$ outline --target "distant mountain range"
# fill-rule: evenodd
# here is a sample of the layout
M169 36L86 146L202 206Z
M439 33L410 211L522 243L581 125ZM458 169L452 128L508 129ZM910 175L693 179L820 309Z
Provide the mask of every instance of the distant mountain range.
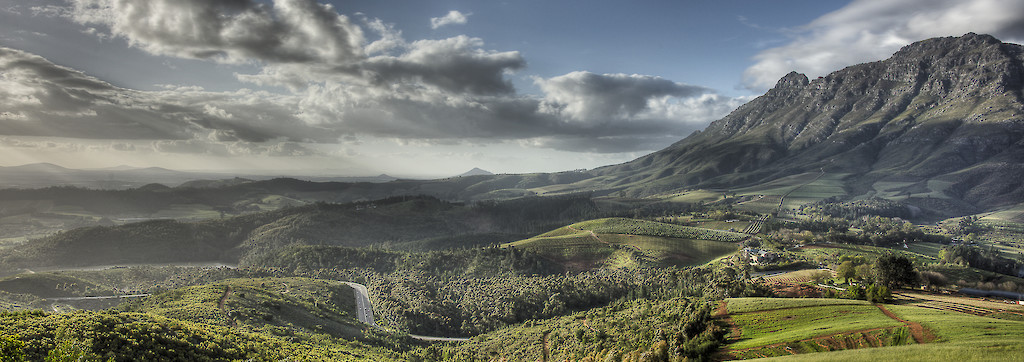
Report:
M142 168L122 165L114 167L90 169L74 169L48 163L36 163L17 166L0 167L0 188L35 188L51 186L74 186L88 188L118 190L140 187L149 184L157 183L167 186L210 187L236 184L240 181L265 180L280 177L273 175L249 175L244 179L238 179L235 175L226 173L177 171L158 167ZM385 182L397 180L397 178L382 174L378 176L345 177L319 176L301 177L305 180L319 182Z

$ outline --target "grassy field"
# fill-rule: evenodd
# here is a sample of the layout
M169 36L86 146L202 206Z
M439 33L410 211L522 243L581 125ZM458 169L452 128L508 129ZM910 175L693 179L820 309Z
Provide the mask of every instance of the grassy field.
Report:
M859 305L861 306L870 305L870 303L860 300L834 299L808 298L800 298L796 299L784 298L731 298L727 300L727 309L728 313L745 313L778 309L783 308L795 308L819 306L852 305Z
M920 243L909 243L907 251L919 254L925 256L933 258L938 258L941 250L944 245L936 243L918 242Z
M794 360L859 360L868 361L891 360L1024 360L1024 321L990 318L971 313L980 309L1013 313L1021 308L1012 305L973 298L907 293L898 296L898 301L908 304L883 306L897 319L886 316L880 308L861 301L822 299L736 298L727 300L728 317L741 332L728 347L733 358L779 357ZM919 333L925 343L915 343L913 333Z
M713 202L722 199L722 193L709 190L693 190L684 192L668 195L663 199L666 201L688 203Z
M738 341L730 345L730 349L737 350L802 340L848 332L901 326L901 323L886 316L877 307L870 305L824 305L759 311L747 313L731 314L732 322L743 331Z

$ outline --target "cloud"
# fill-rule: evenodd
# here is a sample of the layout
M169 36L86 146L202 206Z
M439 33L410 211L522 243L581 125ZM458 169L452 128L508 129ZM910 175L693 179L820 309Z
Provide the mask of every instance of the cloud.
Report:
M196 87L167 87L162 91L145 92L117 87L69 68L56 65L39 56L18 50L0 47L0 110L0 134L5 136L50 137L102 140L157 140L158 149L164 151L184 151L198 140L239 143L267 143L273 145L283 142L334 142L342 133L308 124L294 114L296 98L246 90L231 92L208 92ZM265 153L296 153L292 149L267 148ZM222 153L204 145L201 153Z
M877 0L856 0L842 8L818 18L803 27L794 30L790 44L765 50L755 56L756 63L744 72L744 85L753 90L763 91L774 85L782 76L793 70L812 76L820 76L850 65L887 58L903 46L922 39L943 36L959 36L969 32L990 34L1004 41L1021 42L1024 38L1024 2L1017 0L913 0L899 1Z
M453 10L448 12L445 16L441 17L435 17L430 19L431 27L433 29L437 29L443 26L457 24L466 24L468 19L471 14L464 14L456 10Z
M146 147L161 152L230 156L255 154L299 157L317 153L303 144L335 144L357 142L363 137L442 145L518 141L538 147L585 152L649 151L663 147L733 110L742 100L716 95L712 90L649 75L576 72L550 78L533 78L543 94L519 94L509 78L528 66L521 52L489 50L482 39L461 35L446 38L406 41L396 26L358 14L353 22L332 7L312 0L275 0L269 3L246 0L73 0L71 8L47 10L46 14L62 14L96 30L95 35L126 40L130 46L158 55L247 65L232 69L259 69L254 73L235 73L237 80L263 86L284 86L280 93L242 89L229 92L210 92L197 87L169 86L155 92L119 88L30 54L9 49L0 54L0 71L15 75L0 78L0 110L0 134L102 139L147 140Z
M708 88L687 85L670 81L663 78L643 75L609 74L600 75L588 72L579 71L547 79L535 79L535 83L545 92L544 108L548 112L562 115L574 121L595 122L607 122L632 119L642 112L652 110L650 106L652 101L691 97L712 92Z
M277 63L319 63L342 64L360 60L364 55L362 51L363 35L361 29L353 24L343 15L338 14L331 5L304 0L275 0L271 7L253 0L72 0L72 18L80 23L106 26L114 36L126 39L130 44L153 54L198 59L212 59L227 63L258 61Z
M369 59L365 65L366 75L370 82L378 86L399 83L419 83L439 88L445 91L457 93L492 94L513 93L513 85L503 77L506 73L525 67L526 63L519 52L498 52L482 50L483 40L460 35L455 37L438 40L420 40L410 44L408 52L396 57L388 56L380 56Z

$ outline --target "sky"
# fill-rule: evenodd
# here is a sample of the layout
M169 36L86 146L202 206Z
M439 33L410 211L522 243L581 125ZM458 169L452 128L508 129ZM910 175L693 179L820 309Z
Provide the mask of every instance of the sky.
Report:
M74 168L126 166L257 174L359 176L386 174L401 177L447 177L477 167L496 173L558 172L622 163L671 145L765 92L790 70L817 77L853 64L885 59L904 45L932 37L984 33L1015 44L1024 40L1024 0L874 0L598 1L169 0L0 0L0 167L43 162Z

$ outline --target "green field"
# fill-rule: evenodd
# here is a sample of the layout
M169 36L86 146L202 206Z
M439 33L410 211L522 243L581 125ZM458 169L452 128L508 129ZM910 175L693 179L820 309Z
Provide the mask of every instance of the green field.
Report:
M892 360L1024 360L1024 321L1006 320L911 305L888 305L884 306L896 317L911 323L906 325L883 314L879 308L862 301L814 299L727 298L729 317L742 333L728 347L735 358L776 357L798 360L858 360L869 361ZM915 344L910 324L918 324L923 327L919 332L925 343ZM998 307L998 303L993 303L944 297L947 303L989 303Z
M765 346L780 343L790 342L847 332L900 326L903 324L886 316L876 306L861 304L835 304L798 306L805 303L799 303L795 305L780 305L775 309L760 310L751 312L730 314L734 324L739 327L742 333L738 341L728 347L734 350Z
M941 250L944 245L936 243L918 242L920 243L909 243L907 251L919 254L925 256L934 258L938 258Z
M794 308L818 306L851 305L870 305L870 303L860 300L834 299L810 298L800 298L796 299L784 298L731 298L727 300L727 308L729 313L745 313L785 308Z

